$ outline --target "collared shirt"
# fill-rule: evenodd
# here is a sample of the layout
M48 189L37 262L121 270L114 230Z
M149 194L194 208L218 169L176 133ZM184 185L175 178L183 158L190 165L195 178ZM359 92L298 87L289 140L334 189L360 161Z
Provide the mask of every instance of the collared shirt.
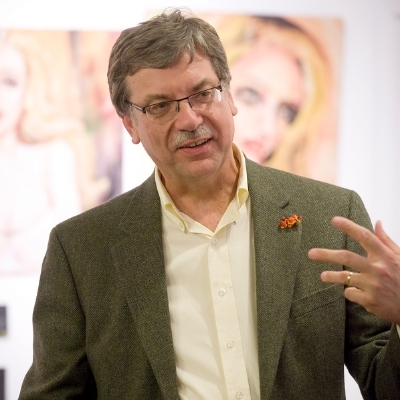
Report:
M170 316L176 363L180 398L185 400L208 399L249 399L256 400L260 398L260 392L256 321L254 242L245 160L240 150L233 144L234 155L240 165L240 173L236 194L226 210L214 232L178 210L166 190L156 169L156 183L162 207L163 240Z

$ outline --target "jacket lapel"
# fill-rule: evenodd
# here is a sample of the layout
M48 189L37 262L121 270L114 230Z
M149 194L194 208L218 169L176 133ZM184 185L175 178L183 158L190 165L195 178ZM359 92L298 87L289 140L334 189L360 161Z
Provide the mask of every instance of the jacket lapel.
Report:
M255 246L259 361L261 398L269 398L277 371L281 351L285 336L298 266L296 260L301 238L301 223L290 229L280 229L279 224L280 216L288 216L294 213L301 214L301 210L296 210L290 200L290 191L272 170L263 168L247 160L248 178L253 219ZM152 176L135 191L132 200L120 225L126 236L112 248L113 257L126 295L127 301L158 383L165 399L178 399L175 363L169 312L163 252L160 202L154 182L154 176Z
M301 223L291 228L281 229L278 222L282 216L289 216L294 213L301 214L301 210L296 210L290 199L290 188L285 187L284 182L270 169L262 169L251 162L247 162L248 177L253 217L255 245L256 275L258 329L258 345L260 376L261 398L266 400L270 396L277 371L280 355L286 332L298 266L296 259L299 250L301 238Z
M143 345L162 393L166 399L174 399L178 398L177 380L169 312L163 252L161 216L160 203L153 175L135 191L129 206L119 227L126 233L125 237L112 248L113 259L119 273L122 285L124 289L128 305L136 324Z

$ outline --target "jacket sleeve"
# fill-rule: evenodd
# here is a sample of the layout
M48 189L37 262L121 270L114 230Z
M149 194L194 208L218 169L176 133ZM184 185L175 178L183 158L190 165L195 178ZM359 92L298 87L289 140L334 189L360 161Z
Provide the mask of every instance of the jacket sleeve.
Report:
M400 340L395 326L381 320L369 313L360 305L347 301L346 326L346 365L350 373L358 383L364 399L369 400L400 400ZM358 195L353 192L350 211L348 218L361 225L372 228L363 204ZM348 236L346 249L361 254L366 254L361 245Z
M85 346L85 316L82 310L71 271L69 265L68 258L58 238L56 228L50 234L48 249L43 262L37 297L33 314L34 342L33 362L23 382L19 399L24 400L67 399L96 399L96 388L86 355Z

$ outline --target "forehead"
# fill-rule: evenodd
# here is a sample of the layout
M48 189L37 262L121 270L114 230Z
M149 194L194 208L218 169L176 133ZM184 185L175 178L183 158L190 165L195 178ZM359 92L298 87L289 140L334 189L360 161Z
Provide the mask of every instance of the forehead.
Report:
M7 69L11 70L15 72L25 71L26 67L24 58L21 52L12 46L7 44L0 46L0 67L3 69Z
M260 89L267 89L272 90L283 95L297 96L304 91L304 78L300 64L293 55L287 49L272 45L266 46L264 45L260 47L256 46L235 63L231 66L232 80L232 89L237 84L245 82L255 85Z
M283 73L291 73L287 75L301 75L301 68L299 62L295 57L288 49L274 45L260 45L252 47L252 49L232 65L231 69L234 70L240 69L244 72L250 69L253 73L258 72L260 76L265 76L265 69L267 68L268 72Z
M219 84L219 80L214 70L208 57L199 51L195 51L193 60L191 62L189 53L184 53L179 59L170 66L162 69L154 68L145 68L141 69L133 75L126 78L127 86L130 93L130 100L139 99L143 101L147 100L175 98L185 96L200 90Z

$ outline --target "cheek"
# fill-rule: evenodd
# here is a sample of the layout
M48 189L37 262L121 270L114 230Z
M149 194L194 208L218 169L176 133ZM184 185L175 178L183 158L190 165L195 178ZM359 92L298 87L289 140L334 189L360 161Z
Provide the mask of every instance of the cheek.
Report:
M235 119L235 123L238 127L238 129L243 130L243 135L249 136L253 131L253 133L265 131L267 129L273 124L276 117L270 107L266 106L263 107L255 105L248 105L243 103L243 105L238 105L238 113Z
M277 135L278 139L281 139L285 134L288 130L291 124L285 118L281 117L277 117Z
M8 101L9 106L15 109L16 108L22 108L24 100L25 95L24 91L20 90L16 91L9 91L7 95Z
M274 147L280 146L283 140L286 135L290 134L290 132L288 132L289 128L289 125L286 120L279 120L277 124L276 137L275 135L274 142Z
M11 87L4 85L0 89L0 103L3 110L14 114L22 112L24 106L25 98L25 89L21 86Z
M168 144L166 140L164 135L156 129L157 130L142 129L138 129L137 134L138 139L142 144L145 150L153 160L158 159L164 154L168 151Z
M22 117L23 111L23 107L21 102L0 102L0 121L3 126L7 126L9 128L16 128L19 122Z

